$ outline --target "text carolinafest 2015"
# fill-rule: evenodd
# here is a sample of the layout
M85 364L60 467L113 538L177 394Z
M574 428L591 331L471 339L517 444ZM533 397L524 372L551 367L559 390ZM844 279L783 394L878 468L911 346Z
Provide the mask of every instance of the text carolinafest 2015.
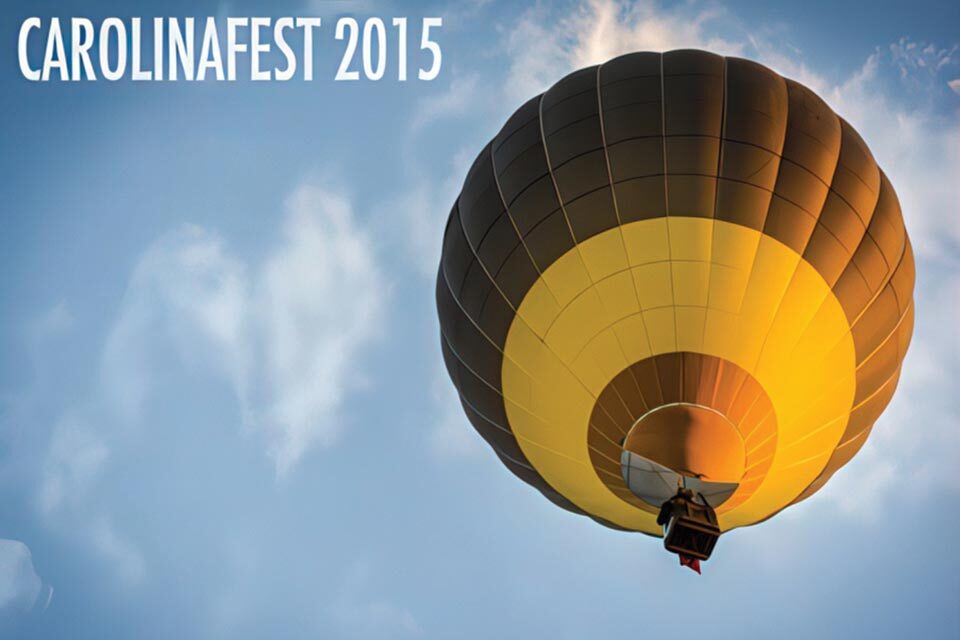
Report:
M241 78L256 81L314 80L319 39L332 31L335 40L344 42L334 80L343 81L393 79L431 81L440 75L443 54L436 38L443 22L441 17L429 17L413 20L403 17L358 19L347 16L337 19L331 31L321 17L204 17L105 18L96 23L87 17L49 18L29 17L21 23L18 40L18 58L21 74L29 81L117 81L125 78L135 81L236 81ZM419 38L419 50L410 50Z

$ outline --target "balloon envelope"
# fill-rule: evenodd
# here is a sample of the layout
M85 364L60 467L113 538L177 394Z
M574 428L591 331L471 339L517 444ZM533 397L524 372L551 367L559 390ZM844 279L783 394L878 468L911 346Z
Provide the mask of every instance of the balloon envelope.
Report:
M571 74L519 108L473 162L445 229L437 292L444 360L468 418L506 467L558 505L614 527L658 535L655 500L629 481L630 455L666 469L682 479L722 484L717 512L722 530L759 522L814 493L859 450L894 391L912 330L914 261L895 192L858 133L809 89L753 62L693 50L630 54Z

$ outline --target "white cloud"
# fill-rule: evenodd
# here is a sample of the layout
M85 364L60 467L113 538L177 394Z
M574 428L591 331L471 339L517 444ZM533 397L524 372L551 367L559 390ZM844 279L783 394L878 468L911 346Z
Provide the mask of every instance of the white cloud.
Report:
M368 235L356 227L349 202L340 195L314 187L299 188L288 203L290 214L284 228L285 247L270 258L259 274L256 305L265 341L265 369L270 395L264 423L273 436L270 450L280 474L285 472L313 445L329 446L338 435L342 421L338 414L347 389L361 380L356 375L356 357L382 326L383 300L387 294Z
M42 589L42 581L34 569L31 552L27 546L20 541L7 539L0 539L0 613L10 610L22 612L30 611L34 606Z
M718 36L712 27L726 15L718 9L691 11L691 6L683 5L663 10L652 2L629 3L612 0L589 0L576 6L572 11L558 16L548 4L538 4L521 15L505 36L505 51L512 61L505 83L505 98L516 105L545 90L563 76L579 68L601 63L615 56L635 51L659 51L690 47L705 48L724 55L741 55L744 49L742 42Z
M114 568L123 585L134 586L144 579L147 561L138 546L100 504L99 480L136 440L164 427L150 412L155 397L169 392L170 372L200 374L225 381L235 396L242 426L237 433L261 439L279 477L290 472L309 450L332 445L344 427L343 405L347 392L364 382L357 358L379 333L387 291L368 233L357 224L350 202L338 192L304 184L288 198L281 237L261 262L244 261L217 234L196 226L185 226L162 236L144 252L134 268L117 315L108 334L90 397L65 411L53 430L39 469L36 504L45 521L85 543Z
M289 471L311 446L330 446L338 435L341 422L339 412L347 389L358 381L352 365L359 351L377 334L386 292L367 233L356 226L350 203L340 194L313 186L302 186L288 199L281 243L261 266L248 265L230 253L221 237L193 225L169 233L148 249L136 267L122 309L109 338L103 360L103 391L123 421L139 421L142 403L149 392L151 376L150 358L158 336L171 339L182 362L213 368L232 382L247 427L266 435L269 453L281 475Z
M109 566L113 573L126 588L138 585L145 575L145 561L138 546L119 532L105 516L95 514L98 508L95 494L98 482L112 455L108 441L114 434L101 423L98 428L91 427L85 411L73 410L61 418L53 430L40 471L36 499L36 506L46 523L65 533L73 544L86 545Z
M249 311L248 286L244 265L225 250L221 239L199 227L188 225L164 235L142 255L132 274L120 313L111 330L103 354L101 366L101 385L105 400L124 424L140 421L143 402L149 391L151 349L155 348L156 340L144 339L149 336L171 339L181 357L189 361L198 359L214 364L231 377L238 389L242 388L249 369L249 355L245 344Z
M889 45L889 49L894 63L899 70L902 79L936 73L947 66L958 61L958 52L960 52L960 45L954 44L948 48L939 47L932 43L920 42L914 42L905 37L901 37L898 41Z

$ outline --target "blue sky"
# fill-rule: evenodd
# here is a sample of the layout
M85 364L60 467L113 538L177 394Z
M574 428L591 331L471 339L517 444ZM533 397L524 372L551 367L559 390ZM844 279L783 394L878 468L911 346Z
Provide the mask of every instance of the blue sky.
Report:
M411 2L315 0L311 3L78 3L5 3L0 28L0 217L0 636L22 638L577 638L630 633L740 637L960 638L960 558L946 547L960 524L960 402L955 395L960 353L955 325L960 307L960 4L944 2L876 2L869 9L822 1L782 4L745 1L625 4L610 0L522 5L504 1L420 5ZM701 578L684 570L650 538L611 531L557 509L506 471L462 416L440 361L433 283L443 223L471 159L515 107L568 72L630 50L663 50L691 46L756 59L814 88L861 132L897 189L918 256L917 324L900 389L861 454L815 497L766 523L725 535ZM338 51L332 38L320 38L318 79L311 83L29 83L20 76L15 56L18 26L26 16L337 15L442 16L443 70L436 81L333 83Z

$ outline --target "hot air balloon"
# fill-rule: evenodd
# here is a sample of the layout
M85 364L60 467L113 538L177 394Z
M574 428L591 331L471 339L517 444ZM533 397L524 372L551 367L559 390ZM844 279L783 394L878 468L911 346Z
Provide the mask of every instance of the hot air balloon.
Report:
M572 73L516 110L471 166L446 225L436 291L443 357L467 417L506 467L557 505L613 528L667 537L667 548L687 558L707 559L720 532L758 523L815 493L860 450L896 387L913 324L914 261L896 194L858 133L811 90L752 61L694 50L631 53Z

